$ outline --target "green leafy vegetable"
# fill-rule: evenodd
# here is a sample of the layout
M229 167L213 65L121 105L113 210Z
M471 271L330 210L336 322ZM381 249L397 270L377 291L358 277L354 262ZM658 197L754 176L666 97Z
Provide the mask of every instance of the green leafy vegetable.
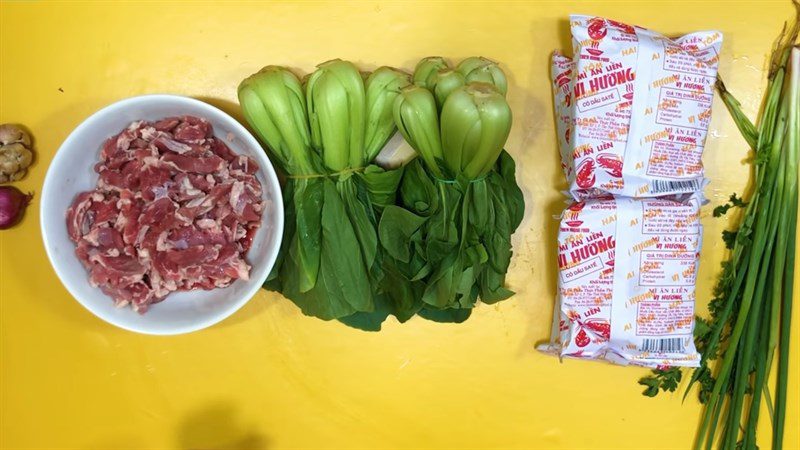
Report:
M453 70L445 69L438 72L436 76L435 85L433 91L439 111L443 106L445 101L452 92L466 84L466 78L460 73Z
M507 91L507 81L504 73L496 63L488 59L481 57L473 57L463 60L455 69L465 77L466 82L479 82L493 85L501 94L505 95Z
M382 261L383 250L378 244L377 228L379 215L386 206L394 204L403 169L387 170L369 164L395 131L392 109L400 88L410 85L410 77L405 73L386 67L380 68L365 79L353 64L345 61L335 60L320 64L303 85L289 69L270 65L243 81L239 88L239 97L245 118L268 149L274 162L288 175L284 188L285 222L284 237L278 259L265 287L279 291L298 305L305 314L329 320L360 314L372 314L384 307L381 288L384 272ZM364 328L373 329L374 325L354 318L352 323L362 323Z
M735 207L742 208L746 207L748 205L734 192L730 197L728 203L715 207L713 211L713 217L720 217L726 214L730 209Z
M415 68L413 75L413 83L418 86L432 91L435 87L435 80L439 71L449 68L448 62L440 57L426 57L419 61Z
M669 392L674 392L677 388L682 378L682 374L679 368L675 367L664 370L652 370L652 375L642 378L639 382L639 384L647 387L643 393L645 396L652 397L656 396L660 391Z
M722 238L724 242L727 249L732 250L735 246L737 239L738 233L737 231L723 230L722 234Z
M467 319L479 298L490 304L514 294L504 286L511 255L511 235L521 222L524 209L522 194L516 183L514 161L503 149L511 127L511 111L504 97L507 82L497 64L482 58L469 58L453 70L443 58L433 57L420 60L413 77L385 66L364 77L350 61L334 60L323 63L302 83L289 69L270 65L242 82L238 92L244 115L286 178L284 189L285 219L284 237L278 259L264 287L278 291L298 305L305 314L367 330L378 331L389 314L404 322L417 314L431 321L458 323ZM421 157L403 167L391 171L371 164L397 129Z
M418 84L403 89L395 104L394 115L399 131L421 157L407 166L401 185L399 205L385 208L379 227L380 242L386 251L386 258L399 278L414 286L409 291L421 296L405 301L415 308L420 316L440 322L459 322L466 320L479 298L488 304L507 298L514 293L503 287L511 256L511 236L522 220L524 201L515 180L513 159L503 149L511 127L511 112L504 97L493 85L478 82L464 84L464 73L451 70L441 58L426 58L418 64L414 77ZM480 60L482 68L488 63Z

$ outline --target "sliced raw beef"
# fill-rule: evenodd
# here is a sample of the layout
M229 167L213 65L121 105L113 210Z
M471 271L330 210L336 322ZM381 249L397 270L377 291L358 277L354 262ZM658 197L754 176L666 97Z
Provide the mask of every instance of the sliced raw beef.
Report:
M89 282L112 297L118 306L130 305L142 313L173 291L224 288L237 279L248 280L250 267L244 259L260 224L263 211L262 188L255 175L259 167L250 157L235 154L221 139L214 137L210 123L202 118L185 116L165 118L154 122L138 121L104 143L95 169L99 176L96 189L78 195L66 212L68 236L76 243L76 254L89 272Z

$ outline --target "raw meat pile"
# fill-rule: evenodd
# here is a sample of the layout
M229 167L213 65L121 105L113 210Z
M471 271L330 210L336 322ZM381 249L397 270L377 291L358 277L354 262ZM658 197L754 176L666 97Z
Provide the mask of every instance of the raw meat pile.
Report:
M90 283L112 297L118 306L132 305L133 309L142 313L174 291L226 287L237 279L248 280L250 268L244 257L260 224L263 206L261 185L255 175L259 167L251 158L233 153L223 141L214 137L211 125L202 118L186 116L165 118L154 123L138 121L104 143L95 171L100 175L95 190L80 193L66 212L69 237L77 244L76 254L89 272Z

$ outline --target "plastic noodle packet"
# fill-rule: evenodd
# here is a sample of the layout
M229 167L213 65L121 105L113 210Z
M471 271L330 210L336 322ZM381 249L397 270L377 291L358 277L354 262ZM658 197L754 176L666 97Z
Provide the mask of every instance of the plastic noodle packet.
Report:
M716 31L696 32L673 40L652 31L597 17L573 15L571 19L574 59L557 53L553 55L552 68L555 107L562 164L574 198L581 199L611 194L629 197L652 197L700 191L704 185L704 173L701 159L710 119L722 34Z
M558 300L550 343L538 349L565 357L606 360L612 363L650 367L673 366L697 367L700 359L693 340L695 293L695 284L702 233L699 217L700 199L698 195L667 198L636 199L611 197L575 202L564 211L561 218L558 241Z

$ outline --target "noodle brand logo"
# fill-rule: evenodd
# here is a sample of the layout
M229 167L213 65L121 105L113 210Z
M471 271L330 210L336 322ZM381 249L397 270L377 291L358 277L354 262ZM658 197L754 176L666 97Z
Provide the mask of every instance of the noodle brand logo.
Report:
M635 30L634 27L620 22L609 19L608 20L609 24L614 27L619 29L624 32L630 34L635 34Z
M594 232L582 239L577 239L559 245L559 249L558 262L561 269L573 267L583 262L591 259L601 254L615 250L615 240L613 236L606 236L601 232Z
M592 18L588 23L587 31L591 39L598 41L603 39L607 34L607 30L605 20L601 18Z
M617 86L622 86L635 81L635 73L632 67L625 67L620 61L609 65L598 70L593 70L576 81L573 89L576 99L581 99ZM615 101L619 102L619 98L615 96ZM625 86L626 92L629 87Z

